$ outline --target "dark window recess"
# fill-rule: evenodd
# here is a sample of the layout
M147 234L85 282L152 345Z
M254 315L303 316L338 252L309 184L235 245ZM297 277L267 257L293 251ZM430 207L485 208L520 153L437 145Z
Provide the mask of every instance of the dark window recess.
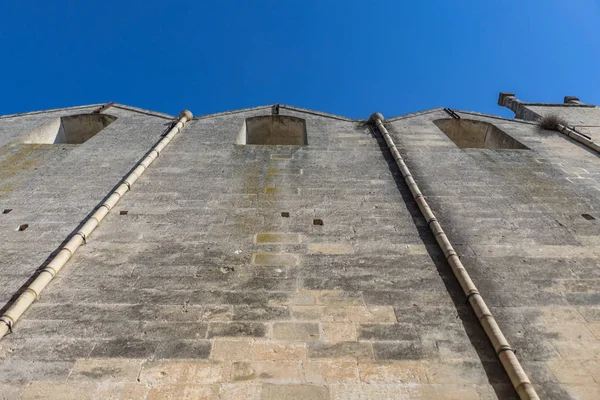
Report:
M305 120L300 118L283 115L268 115L248 118L246 119L238 137L237 144L258 145L307 145L307 136Z
M120 210L119 214L122 215L126 215L128 214L128 210Z
M289 212L281 212L281 217L287 218L291 215L290 214Z
M439 119L434 121L435 125L460 148L499 149L528 149L527 147L498 128L494 125L483 121L464 119L455 119Z
M323 226L324 224L322 219L313 219L313 225L316 225Z
M584 214L586 213L582 214L581 214L583 218L585 218L587 220L595 220L595 218L589 214Z
M114 121L116 117L106 114L78 114L54 119L39 127L27 133L23 139L23 143L42 144L81 144L90 139Z

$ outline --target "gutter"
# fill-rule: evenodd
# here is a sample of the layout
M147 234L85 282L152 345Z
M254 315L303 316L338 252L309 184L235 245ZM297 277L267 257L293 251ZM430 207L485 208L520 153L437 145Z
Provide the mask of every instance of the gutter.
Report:
M24 290L15 301L0 318L0 339L10 332L17 321L38 297L41 292L59 272L81 245L85 244L88 238L100 223L131 187L159 155L160 153L193 117L191 111L183 110L172 127L150 150L123 179L121 184L107 195L102 203L95 208L95 212L83 221L81 227L68 241L50 261L47 265Z
M373 113L368 122L374 123L382 135L411 193L453 272L486 334L519 396L523 400L540 400L529 379L515 355L515 351L509 344L484 300L458 256L440 224L429 206L393 141L389 133L383 124L384 118L381 113Z

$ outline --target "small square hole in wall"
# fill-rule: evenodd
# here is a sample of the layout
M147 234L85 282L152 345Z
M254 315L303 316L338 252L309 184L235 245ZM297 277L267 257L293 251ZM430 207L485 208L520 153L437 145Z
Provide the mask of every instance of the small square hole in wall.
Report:
M290 213L288 212L281 212L281 217L287 218L290 217Z
M126 215L128 214L128 210L120 210L119 214L122 215Z
M18 226L17 231L22 231L26 230L29 226L28 224L22 224Z
M581 214L583 218L585 218L587 220L595 220L595 218L589 214Z
M322 219L313 219L313 225L323 226L324 224Z
M11 209L5 209L1 212L4 214L7 214L11 212L13 210Z

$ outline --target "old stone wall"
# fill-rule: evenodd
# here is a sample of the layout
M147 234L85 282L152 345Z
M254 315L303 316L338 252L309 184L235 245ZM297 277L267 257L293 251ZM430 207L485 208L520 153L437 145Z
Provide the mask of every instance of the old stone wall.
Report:
M379 133L356 121L282 106L281 114L306 119L308 146L235 145L245 118L270 114L270 106L198 118L188 124L132 188L0 344L0 393L9 398L43 398L419 399L508 399L517 397L411 197ZM556 133L540 131L534 124L465 113L461 117L491 122L530 150L459 149L432 121L449 116L439 109L385 122L422 189L543 398L598 398L598 276L600 221L597 206L600 171L598 157ZM160 136L171 120L115 106L105 112L119 118L96 136L82 145L53 145L11 175L12 189L1 192L0 208L14 210L0 215L2 298L5 303ZM4 126L3 135L40 123L38 114ZM19 152L7 141L0 151ZM15 230L22 222L30 225L24 232Z

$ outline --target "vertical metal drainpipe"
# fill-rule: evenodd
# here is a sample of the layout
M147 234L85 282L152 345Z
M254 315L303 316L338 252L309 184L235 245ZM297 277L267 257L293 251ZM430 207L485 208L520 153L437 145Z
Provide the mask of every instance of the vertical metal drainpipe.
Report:
M160 153L193 117L191 111L185 110L180 113L177 121L167 133L150 150L136 165L137 165L128 175L123 178L122 183L107 196L105 201L96 208L94 213L85 220L80 228L50 261L46 267L40 272L30 285L28 285L15 301L0 318L0 339L7 334L22 315L38 297L41 292L61 269L81 245L86 243L87 239L104 218L159 155Z
M384 119L383 115L375 112L370 118L370 122L376 125L383 137L410 191L438 244L445 256L480 323L489 339L520 398L524 400L539 400L537 393L515 355L515 351L509 344L480 293L472 281L467 271L463 265L441 226L429 206L383 123Z

